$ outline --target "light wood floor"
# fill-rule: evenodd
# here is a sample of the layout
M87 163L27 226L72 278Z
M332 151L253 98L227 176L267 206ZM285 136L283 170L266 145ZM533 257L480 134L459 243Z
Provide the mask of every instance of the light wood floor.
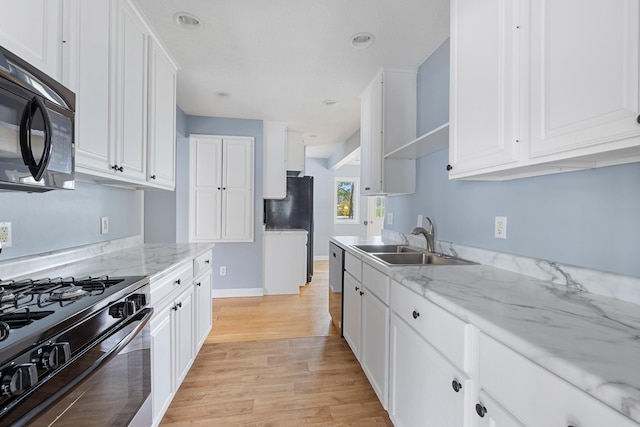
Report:
M392 425L358 363L345 341L339 337L328 316L328 262L315 262L313 282L304 287L298 295L216 299L214 303L213 329L163 419L161 426L297 426L306 425L329 426L388 426Z

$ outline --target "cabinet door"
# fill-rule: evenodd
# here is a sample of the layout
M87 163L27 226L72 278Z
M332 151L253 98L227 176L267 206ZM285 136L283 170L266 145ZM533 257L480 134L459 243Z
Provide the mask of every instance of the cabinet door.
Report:
M221 239L228 241L253 241L253 174L254 164L252 139L242 138L224 138L222 166L222 222Z
M190 367L194 357L194 317L193 288L191 285L176 301L172 308L173 312L176 359L175 371L176 375L176 387L179 387L186 375Z
M189 199L190 207L190 219L189 224L191 242L220 240L221 235L221 227L222 219L220 214L222 199L222 139L212 137L192 138L190 144L190 195Z
M18 1L2 2L2 24L0 28L0 45L12 52L55 79L61 82L62 34L62 4L60 0L22 0Z
M637 141L621 141L619 146L607 144L613 141L640 136L640 126L636 120L640 111L638 79L640 58L639 35L640 18L638 1L578 0L550 1L551 0L532 1L531 74L531 156L536 157L571 151L563 157L594 153L630 145L637 145Z
M79 0L64 0L65 20L65 67L63 77L64 83L76 93L75 138L75 154L76 170L81 172L85 169L107 173L113 172L110 168L110 138L113 134L110 124L110 118L112 117L110 97L112 86L110 62L112 2L104 2L90 3Z
M521 138L519 133L520 89L519 69L521 48L519 23L520 15L520 1L502 0L451 0L451 76L450 133L449 160L452 167L449 177L457 177L467 172L516 162L520 158L518 142Z
M344 275L343 311L343 334L345 339L348 343L357 359L360 360L361 324L361 286L360 282L356 280L346 271Z
M263 197L266 199L285 199L287 190L286 185L287 184L286 175L287 166L286 161L287 154L286 149L286 143L287 127L286 123L265 121L263 125L264 152L263 157Z
M118 76L116 87L116 138L114 162L114 166L122 167L123 171L115 172L120 176L142 182L146 182L146 168L147 158L146 154L147 120L147 64L148 32L141 18L127 0L120 0L120 6L117 23L118 29L116 33L118 38L116 51Z
M387 408L388 389L389 321L389 307L377 298L369 289L365 287L362 299L362 322L361 361L363 369L385 409Z
M175 67L161 48L153 39L150 43L149 72L149 107L148 172L147 178L149 182L171 189L175 188L175 166L176 134L175 127L176 105L175 99L176 87Z
M212 327L212 304L211 291L212 283L211 270L209 270L199 277L195 282L196 312L196 354L204 343Z
M382 181L383 174L382 143L382 74L380 74L365 91L362 96L361 103L361 172L362 192L364 195L373 194L379 194L383 192Z
M172 334L171 313L173 307L171 304L153 314L151 325L151 346L152 362L151 366L152 374L152 397L153 419L158 422L168 407L173 397L174 386L173 367L173 357L175 345ZM154 425L159 424L154 422Z
M430 427L448 427L465 425L465 396L470 396L471 389L469 380L456 369L419 335L393 312L391 318L390 345L390 372L389 413L394 425L399 427L416 426L424 426L427 420ZM456 380L462 387L456 392L451 384Z

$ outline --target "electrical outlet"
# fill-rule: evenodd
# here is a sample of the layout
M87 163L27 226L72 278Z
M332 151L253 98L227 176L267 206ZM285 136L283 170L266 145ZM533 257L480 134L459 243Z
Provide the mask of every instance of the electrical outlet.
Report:
M0 222L0 242L2 247L8 247L12 246L12 242L11 223L9 222Z
M109 222L108 217L101 217L100 220L100 234L108 234L109 232Z
M506 239L507 237L507 217L495 217L495 223L494 234L495 238Z
M220 276L226 276L226 266L220 266Z
M392 225L393 223L393 213L388 213L387 216L387 223L388 225Z
M417 217L417 225L418 227L422 227L423 225L423 216L422 214L418 214Z

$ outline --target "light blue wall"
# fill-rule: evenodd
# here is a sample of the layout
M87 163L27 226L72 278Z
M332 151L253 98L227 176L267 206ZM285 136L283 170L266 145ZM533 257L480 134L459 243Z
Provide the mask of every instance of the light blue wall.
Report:
M255 161L254 178L254 243L216 243L213 252L213 259L214 289L262 288L262 249L263 245L262 232L263 209L262 188L263 162L263 122L259 120L231 119L194 116L187 116L187 128L189 134L205 134L255 137L254 156ZM178 165L182 175L186 178L176 183L177 189L181 202L177 204L177 218L184 218L178 223L178 227L188 227L188 138L179 142L179 152ZM219 269L222 265L226 266L227 272L226 276L219 276ZM177 231L180 236L185 236L185 229ZM186 193L186 202L183 200ZM185 175L185 165L187 166ZM186 235L188 239L188 229Z
M364 219L361 215L359 224L334 224L334 204L333 195L334 177L360 177L360 167L347 165L335 171L327 168L327 159L317 158L307 158L305 162L305 175L314 176L314 257L328 257L329 251L329 237L340 235L366 235L366 228L363 224ZM366 211L366 197L360 197L361 213Z
M142 235L142 192L127 190L80 182L76 182L76 190L55 190L44 193L0 192L0 222L12 222L12 247L4 248L0 256L0 262L8 259L69 248L82 245L138 235ZM109 234L100 235L100 219L103 215L109 217Z
M387 213L394 213L394 224L384 227L395 231L408 232L416 223L416 215L421 214L431 217L437 226L437 239L483 248L640 277L640 263L636 260L640 249L640 211L640 163L591 170L499 182L450 181L445 168L448 163L448 150L443 150L417 160L417 189L415 195L387 197ZM443 123L429 121L425 111L436 110L438 106L448 112L448 99L441 94L432 96L425 88L444 84L442 76L449 76L448 46L444 46L422 65L419 72L418 130L424 132ZM493 238L495 216L507 216L507 240ZM435 84L429 81L429 70L436 70Z

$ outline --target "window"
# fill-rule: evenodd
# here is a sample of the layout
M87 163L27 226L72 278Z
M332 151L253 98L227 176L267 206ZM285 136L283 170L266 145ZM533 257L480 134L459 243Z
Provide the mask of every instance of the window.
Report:
M359 178L335 178L334 195L335 224L350 223L358 223L359 207Z

